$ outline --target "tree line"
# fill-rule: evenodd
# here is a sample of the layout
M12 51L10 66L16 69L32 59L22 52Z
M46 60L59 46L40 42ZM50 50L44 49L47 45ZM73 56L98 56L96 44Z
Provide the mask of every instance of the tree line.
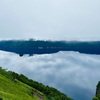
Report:
M28 78L22 74L18 74L14 72L10 71L6 71L4 68L3 70L1 66L0 69L0 74L1 74L10 79L13 81L17 80L16 79L32 87L33 88L34 88L45 94L48 98L50 100L52 100L52 98L55 100L74 100L68 97L68 96L63 93L62 93L58 90L52 87L47 86L49 85L46 86L41 83L40 83Z

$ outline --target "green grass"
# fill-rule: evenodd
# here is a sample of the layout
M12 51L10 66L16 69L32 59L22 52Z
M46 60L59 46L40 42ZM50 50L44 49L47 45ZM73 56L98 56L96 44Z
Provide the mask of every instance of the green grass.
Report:
M46 100L46 98L43 93L42 93L37 90L36 90L29 86L17 80L13 81L12 81L4 76L0 74L0 98L3 98L3 100L40 100L39 97L34 94L34 91L37 91L40 95L44 96L44 100Z
M0 100L74 100L70 98L66 95L62 93L56 89L48 86L43 85L43 84L32 80L27 78L27 77L21 74L18 74L14 72L4 70L4 68L3 70L1 66L0 69Z

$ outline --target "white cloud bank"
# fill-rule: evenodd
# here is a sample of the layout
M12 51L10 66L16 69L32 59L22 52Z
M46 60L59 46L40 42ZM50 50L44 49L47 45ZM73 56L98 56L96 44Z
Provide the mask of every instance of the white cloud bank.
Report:
M36 55L35 55L31 57L26 56L20 57L18 55L11 53L0 51L0 66L1 66L6 69L6 68L13 71L24 74L24 75L28 76L28 77L48 85L55 87L63 92L65 92L69 96L74 98L74 100L91 100L92 96L95 95L95 90L97 82L100 80L100 60L100 55L95 55L81 54L77 52L59 52L55 54Z

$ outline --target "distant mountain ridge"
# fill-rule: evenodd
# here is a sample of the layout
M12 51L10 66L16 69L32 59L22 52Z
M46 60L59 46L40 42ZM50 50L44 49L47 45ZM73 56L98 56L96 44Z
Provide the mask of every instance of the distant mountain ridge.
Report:
M23 56L25 54L29 54L30 56L36 54L47 54L56 53L60 51L76 51L81 53L92 54L100 54L100 41L85 41L87 42L83 41L51 41L35 40L23 40L25 41L21 40L7 40L3 41L4 40L0 41L0 50L2 50L16 53L20 55L21 56Z

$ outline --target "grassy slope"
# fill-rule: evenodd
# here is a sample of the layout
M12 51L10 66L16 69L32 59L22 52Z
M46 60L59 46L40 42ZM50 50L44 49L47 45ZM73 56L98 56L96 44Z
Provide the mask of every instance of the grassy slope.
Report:
M39 93L38 90L36 90L25 84L17 80L14 81L16 82L12 81L4 76L0 74L0 97L4 99L2 100L40 100L38 96L35 95L38 93L39 95L43 95L40 91ZM45 96L43 96L44 99L42 100L46 100ZM35 93L33 92L36 91L38 92L37 93Z
M14 72L4 70L4 68L3 70L1 66L0 69L0 98L4 98L3 99L4 100L74 100L70 98L66 95L62 93L56 89L48 86L43 85L42 83L39 83L30 79L29 79L25 76L21 74L20 75ZM0 99L1 100L3 100L1 99Z

